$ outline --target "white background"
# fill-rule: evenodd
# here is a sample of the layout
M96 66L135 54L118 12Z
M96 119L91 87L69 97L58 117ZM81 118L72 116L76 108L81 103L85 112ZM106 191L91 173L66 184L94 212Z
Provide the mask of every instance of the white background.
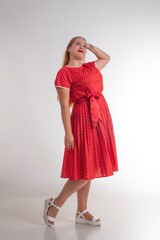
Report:
M60 178L61 167L63 155L63 128L60 115L60 108L56 98L56 92L53 85L55 76L61 65L62 57L66 46L71 38L77 35L84 36L89 42L105 51L111 56L111 60L103 71L104 81L104 94L109 105L113 120L117 145L119 165L120 171L112 177L93 180L92 191L112 194L136 196L141 195L160 195L160 169L159 138L160 134L159 93L160 70L159 72L160 56L160 5L159 0L136 0L132 1L124 0L120 1L116 0L83 0L79 1L75 0L0 0L0 198L15 197L42 197L56 194L67 180ZM95 59L94 55L88 53L87 61Z

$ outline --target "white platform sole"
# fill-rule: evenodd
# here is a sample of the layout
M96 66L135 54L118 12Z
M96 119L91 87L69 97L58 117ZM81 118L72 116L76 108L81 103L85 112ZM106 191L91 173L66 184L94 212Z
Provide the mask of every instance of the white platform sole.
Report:
M96 221L90 221L86 219L80 218L76 218L75 223L78 224L82 224L94 226L100 226L101 225L101 221L100 220Z

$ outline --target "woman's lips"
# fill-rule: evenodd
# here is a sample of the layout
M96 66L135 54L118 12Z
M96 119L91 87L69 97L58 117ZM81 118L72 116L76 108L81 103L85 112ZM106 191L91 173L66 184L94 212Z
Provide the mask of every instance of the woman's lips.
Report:
M84 53L83 50L78 50L78 52Z

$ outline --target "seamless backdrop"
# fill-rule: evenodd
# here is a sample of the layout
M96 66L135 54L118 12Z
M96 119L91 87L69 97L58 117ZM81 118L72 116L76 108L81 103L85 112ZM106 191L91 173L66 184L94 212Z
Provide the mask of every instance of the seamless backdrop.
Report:
M160 120L159 107L159 89L160 73L159 68L160 44L160 4L158 0L137 0L133 1L103 0L67 0L0 0L0 190L0 198L15 197L42 197L57 192L66 180L60 179L60 175L63 153L63 129L60 116L60 108L56 98L56 92L53 84L56 73L61 66L62 58L65 48L71 38L77 35L84 36L89 42L105 51L111 56L111 60L102 72L104 77L104 94L109 105L113 120L116 138L120 171L113 177L94 180L93 191L104 191L109 194L132 195L159 195L160 176L159 171L160 163L159 143L160 129L159 124ZM88 52L87 61L95 60L95 56Z

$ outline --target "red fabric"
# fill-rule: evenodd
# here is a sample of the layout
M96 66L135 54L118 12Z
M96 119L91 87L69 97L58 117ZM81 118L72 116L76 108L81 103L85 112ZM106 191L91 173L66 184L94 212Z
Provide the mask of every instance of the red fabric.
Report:
M65 66L58 71L55 81L55 87L62 87L70 89L70 100L74 103L71 115L71 120L72 130L74 137L74 149L72 150L65 148L62 168L61 177L75 180L82 179L86 179L90 180L96 178L110 176L116 171L118 171L118 166L115 140L112 120L107 103L102 93L103 89L103 82L102 75L96 67L94 62L89 62L80 67L72 68Z

